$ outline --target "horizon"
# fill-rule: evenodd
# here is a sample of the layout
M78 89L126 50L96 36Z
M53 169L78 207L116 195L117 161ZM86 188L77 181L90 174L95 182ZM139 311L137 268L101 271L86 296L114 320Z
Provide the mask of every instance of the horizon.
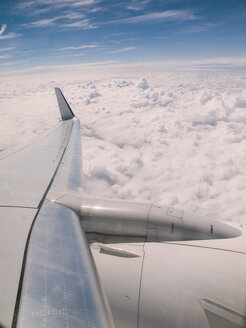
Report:
M74 72L78 70L87 71L101 71L102 76L108 70L115 72L124 72L124 68L130 71L148 67L148 71L157 71L160 63L160 71L176 67L204 68L233 68L245 69L246 32L246 5L244 0L233 1L229 0L224 0L222 5L218 0L205 2L192 0L188 1L170 0L163 1L141 0L118 1L116 4L106 0L58 0L54 1L46 0L9 1L2 0L0 6L0 63L1 71L0 76L6 77L16 75L59 72Z

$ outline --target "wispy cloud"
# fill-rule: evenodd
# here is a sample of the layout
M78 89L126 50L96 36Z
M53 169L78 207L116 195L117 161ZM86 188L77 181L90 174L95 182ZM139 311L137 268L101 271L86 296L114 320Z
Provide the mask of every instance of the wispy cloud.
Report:
M16 62L8 62L0 63L0 66L8 66L13 65L19 63L15 61Z
M219 24L207 23L206 24L196 25L190 27L181 31L182 34L188 34L204 32L208 31L215 26Z
M89 48L94 48L99 46L97 45L83 45L81 46L75 47L73 46L62 48L58 50L64 51L62 50L77 50Z
M76 53L70 54L72 53L68 53L66 54L59 54L59 57L58 57L57 53L56 55L51 55L54 57L59 58L68 57L68 58L75 57L81 57L86 55L83 53Z
M126 23L140 23L145 22L143 23L149 22L158 21L182 21L199 19L199 17L195 16L191 11L187 10L168 10L166 11L158 12L154 12L142 15L135 16L115 21L113 22Z
M4 35L0 35L0 40L6 39L4 40L8 39L11 39L19 37L23 36L21 35L23 34L16 33L12 32L14 33L9 33Z
M88 10L89 13L94 13L102 11L105 11L105 8L101 7L97 6L99 7L95 7L93 8Z
M73 8L74 7L83 6L91 5L101 2L101 0L84 0L82 1L76 1L72 3Z
M84 14L74 13L72 12L65 15L62 15L50 18L38 20L27 24L23 24L23 26L31 28L40 28L56 26L62 27L68 29L93 29L98 27L92 23L91 23L90 19L84 18L86 19L80 19L85 17ZM72 21L75 20L74 22Z
M10 47L6 48L0 48L0 51L9 51L15 49L15 47Z
M1 36L4 32L7 26L6 24L3 24L0 30L0 34Z
M80 1L68 0L29 0L31 1L27 1L23 2L16 6L17 11L18 10L27 10L35 8L40 12L40 10L44 10L45 13L48 10L46 9L51 10L55 8L74 7L86 6L90 6L98 3L102 1L103 0L78 0ZM35 10L33 14L36 14ZM43 7L44 8L37 8L39 7ZM45 9L44 7L45 5L46 7Z
M16 7L17 10L24 10L31 7L31 6L36 5L37 2L35 1L26 1L19 3Z
M11 56L9 55L1 55L0 58L1 59L9 58Z
M61 17L53 17L55 18L43 19L29 23L30 24L23 24L24 26L31 27L46 27L54 25L57 20L61 19Z
M136 47L125 47L127 48L123 48L115 50L109 52L107 52L111 54L120 53L126 52L136 49Z
M153 71L160 72L164 72L172 70L184 70L184 68L189 69L212 69L216 70L220 69L223 64L225 69L233 69L237 70L246 69L246 58L216 58L212 59L208 59L194 61L190 60L182 61L183 60L144 62L122 63L118 61L87 62L79 64L34 66L28 68L5 70L0 70L0 76L16 76L45 73L48 78L50 75L53 81L55 72L57 74L61 73L64 79L64 71L73 76L82 72L86 76L91 79L92 74L96 78L99 76L104 76L110 72L111 68L114 75L117 68L122 72L129 72L130 74L139 73L139 69L147 73L149 72L153 73ZM102 68L101 75L97 75L101 72L97 69ZM97 70L89 70L94 68Z
M93 68L104 67L106 68L118 63L118 61L112 60L107 60L109 61L88 62L86 62L82 64L78 64L58 65L52 65L34 66L29 68L12 70L3 72L0 71L0 76L19 75L23 75L39 73L46 72L46 73L55 72L60 72L64 73L64 71L66 71L70 73L72 72L76 72L81 69L84 71L87 68Z
M85 18L85 15L77 12L70 12L65 15L62 17L72 20Z
M95 25L92 23L91 23L89 19L83 19L85 20L78 21L71 23L64 23L59 26L69 29L93 29L97 28L97 25Z
M138 11L143 10L150 1L151 0L136 1L138 0L133 0L126 6L126 10L127 9L135 11Z

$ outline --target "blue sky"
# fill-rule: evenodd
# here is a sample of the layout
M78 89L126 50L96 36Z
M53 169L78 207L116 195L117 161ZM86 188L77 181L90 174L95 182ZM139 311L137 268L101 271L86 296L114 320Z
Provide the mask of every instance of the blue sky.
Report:
M103 0L28 0L24 1L8 0L0 0L0 71L8 70L24 69L38 66L79 64L90 62L125 63L162 61L169 60L196 60L210 58L246 58L246 0L189 0L185 1L173 0L119 0L115 1Z

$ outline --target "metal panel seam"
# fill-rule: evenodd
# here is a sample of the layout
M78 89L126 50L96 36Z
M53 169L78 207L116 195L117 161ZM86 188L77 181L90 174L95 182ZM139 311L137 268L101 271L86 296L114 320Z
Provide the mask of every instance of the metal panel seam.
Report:
M0 205L0 208L16 208L31 209L38 209L38 207L23 206L17 206L19 205L13 206L15 205L11 206L13 205Z
M204 246L187 244L180 243L168 242L162 242L162 244L166 244L178 246L184 246L191 247L202 248L214 250L229 252L242 254L246 255L246 252L232 250L230 249L226 249L215 247Z
M143 257L141 269L140 279L139 283L139 287L138 304L137 322L137 327L139 328L140 314L140 309L141 293L142 281L143 271L145 256L145 249L144 251L145 246L145 242L144 242L142 247ZM153 204L150 204L150 206L147 219L147 226L146 241L148 237L148 232L149 220L150 214Z
M145 257L145 253L144 246L145 248L145 243L144 241L142 248L143 256L141 270L139 285L139 290L138 301L138 305L137 322L137 327L139 328L140 314L140 306L141 294L141 290L142 282L143 270Z

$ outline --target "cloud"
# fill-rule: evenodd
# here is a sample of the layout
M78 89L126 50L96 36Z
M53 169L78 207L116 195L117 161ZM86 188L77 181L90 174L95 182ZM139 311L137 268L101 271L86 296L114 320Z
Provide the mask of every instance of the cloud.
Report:
M83 6L96 4L97 3L102 1L96 0L98 1L94 0L85 0L83 1L77 1L72 3L71 5L74 7Z
M208 31L212 28L218 24L209 23L205 23L207 24L195 25L190 27L186 29L181 31L180 33L183 34L188 34L204 32Z
M62 48L58 50L64 51L62 50L77 50L89 48L94 48L99 46L97 45L81 45L83 46L74 47L74 46Z
M0 34L1 36L4 32L7 26L6 24L3 24L0 30Z
M6 48L0 48L0 51L9 51L15 49L15 47L10 47Z
M121 76L119 75L139 76L139 74L148 74L174 72L184 72L184 70L189 70L193 72L202 70L203 72L209 70L218 71L225 70L223 71L233 70L242 72L246 72L246 58L216 58L212 59L208 59L192 61L181 61L175 60L171 61L139 62L126 63L114 60L103 61L99 62L86 62L78 64L51 65L35 66L23 68L24 65L20 62L18 64L19 69L0 70L0 78L14 76L21 77L24 75L31 75L42 74L45 79L48 78L54 79L54 73L57 78L64 79L64 74L66 71L66 77L81 77L82 73L84 78L92 79L96 79L100 77L105 78L105 76ZM165 104L169 102L169 97L165 103Z
M126 10L127 9L135 11L138 11L143 10L150 1L150 0L139 1L133 0L132 0L129 5L126 6Z
M72 12L68 13L69 14L62 16L65 18L73 20L77 19L81 19L85 17L85 15L80 13L75 12Z
M32 74L46 73L48 74L52 72L62 72L63 75L65 70L66 71L70 73L73 72L78 72L76 71L81 70L84 72L85 69L91 69L100 67L105 68L109 68L113 65L118 63L118 61L114 60L110 60L106 61L92 62L87 62L82 64L78 64L56 65L49 65L35 66L23 69L9 70L10 71L1 72L0 70L0 76L7 76L14 75L19 76L23 75Z
M72 20L85 17L84 16L83 14L72 13L69 13L69 14L57 16L52 18L43 19L36 21L34 21L28 24L23 24L23 26L31 28L40 28L45 27L58 26L63 27L69 29L93 29L98 27L94 25L90 22L90 20L89 19L85 19L77 21L70 23L71 22L66 22L66 20ZM60 21L62 22L57 22Z
M11 32L13 33L9 33L4 35L0 35L0 40L9 39L20 37L22 36L22 34Z
M81 57L86 55L83 53L71 53L73 54L69 53L65 53L67 54L52 55L52 57L59 58L57 57L61 58L68 57L68 58L75 57Z
M15 61L16 62L8 62L0 63L0 66L6 66L9 65L7 66L13 65L19 63Z
M91 23L89 19L83 19L85 20L78 21L71 23L64 23L60 25L60 26L70 29L93 29L97 28L97 26Z
M115 21L113 22L126 23L140 23L144 22L144 23L148 22L159 21L168 21L172 20L175 21L179 21L192 20L199 19L199 17L195 16L193 13L188 10L168 10L166 11L158 12L154 12L142 15L135 16Z
M59 16L57 17L46 19L44 19L32 22L29 24L24 24L24 26L33 27L46 27L51 26L55 24L55 21L62 18Z
M102 11L105 11L105 8L101 7L95 7L93 8L88 10L89 13L94 13Z
M25 9L30 7L36 4L38 2L34 1L24 1L26 2L22 2L16 6L16 9L21 10L25 10Z
M136 49L136 47L127 47L125 48L121 48L123 49L114 50L107 53L111 53L109 54L121 53L126 52Z
M86 6L90 6L98 3L102 1L100 0L82 0L78 1L70 0L33 0L29 1L26 1L21 3L17 6L16 7L17 10L26 10L30 9L37 8L37 13L38 11L40 14L40 11L46 12L55 8L74 7ZM46 8L38 8L39 7L43 7L46 6ZM34 11L34 14L36 14L36 11Z
M3 59L11 57L8 55L0 55L0 59Z

